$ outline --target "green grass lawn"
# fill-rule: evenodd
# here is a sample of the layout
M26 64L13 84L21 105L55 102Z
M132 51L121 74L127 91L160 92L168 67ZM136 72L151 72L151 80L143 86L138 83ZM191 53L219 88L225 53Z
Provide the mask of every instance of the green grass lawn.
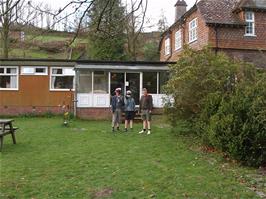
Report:
M231 162L225 162L219 154L203 152L195 141L187 137L174 135L167 126L156 122L151 135L140 135L136 133L141 128L139 123L135 127L134 132L113 134L110 130L110 122L98 121L84 121L76 120L71 123L70 127L62 127L62 118L15 118L15 125L20 127L17 137L17 145L13 145L9 136L5 137L3 152L0 156L1 173L0 186L0 198L33 198L37 199L56 198L71 198L75 199L82 198L160 198L164 199L169 198L230 198L259 198L256 194L248 188L248 184L245 176L255 174L257 170L241 167Z

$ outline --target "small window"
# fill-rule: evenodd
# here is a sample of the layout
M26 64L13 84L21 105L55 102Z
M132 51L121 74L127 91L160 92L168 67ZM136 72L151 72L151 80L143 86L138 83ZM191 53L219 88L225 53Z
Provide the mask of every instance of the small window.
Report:
M52 68L51 78L51 82L50 89L56 91L63 91L67 90L74 89L74 77L75 73L73 68Z
M35 72L39 74L45 74L46 73L46 69L44 68L36 68Z
M167 38L165 41L165 55L169 55L170 53L170 38Z
M63 69L52 69L52 74L63 74Z
M255 36L255 19L254 12L246 12L245 15L246 26L245 29L245 35L248 36Z
M182 43L181 38L182 40L181 35L181 30L178 30L175 34L175 50L179 50L182 46Z
M18 90L18 67L1 67L0 70L0 90Z
M24 75L46 75L48 74L47 69L47 67L37 67L33 66L35 67L31 66L33 67L22 67L21 70L21 74Z
M193 42L197 40L197 18L193 19L189 24L189 43Z
M94 74L94 80L93 93L100 94L107 94L108 92L108 72L100 71L95 71Z
M78 86L77 85L78 90L78 93L92 93L92 72L90 71L81 70L80 72Z

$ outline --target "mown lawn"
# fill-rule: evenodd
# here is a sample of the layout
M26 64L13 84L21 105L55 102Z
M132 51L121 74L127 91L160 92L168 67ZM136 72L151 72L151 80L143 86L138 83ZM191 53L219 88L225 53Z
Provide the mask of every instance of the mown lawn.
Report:
M241 167L236 164L225 162L219 154L203 152L195 142L187 137L174 135L167 126L157 122L153 128L153 132L151 136L137 134L141 124L136 125L134 133L122 133L113 134L110 130L110 123L101 121L88 121L74 120L68 128L61 126L62 118L15 118L15 124L21 128L17 134L17 145L11 144L11 137L5 137L4 147L0 157L1 172L0 177L0 198L33 198L37 199L56 198L123 198L205 198L258 198L254 191L250 190L244 180L244 176L255 173L255 170Z

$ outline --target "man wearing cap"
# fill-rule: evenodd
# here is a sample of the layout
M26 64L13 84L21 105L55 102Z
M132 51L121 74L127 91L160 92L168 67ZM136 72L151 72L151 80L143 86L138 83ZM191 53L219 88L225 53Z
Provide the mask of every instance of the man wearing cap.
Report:
M132 94L130 90L129 89L126 93L125 102L124 100L125 104L125 109L124 107L125 115L125 132L129 131L128 130L128 126L130 125L130 129L132 132L133 128L133 123L135 112L135 103L134 98L130 95Z
M148 92L146 88L143 88L143 95L141 97L140 101L140 105L139 110L141 114L143 122L143 127L142 131L139 132L140 134L145 133L148 128L147 134L149 135L151 132L151 114L153 106L153 101L152 96L148 94Z
M121 88L117 88L115 91L115 95L111 98L111 110L113 115L112 116L112 131L114 132L116 127L117 130L119 130L119 126L121 121L121 114L123 110L124 105L124 101L122 96L121 95Z

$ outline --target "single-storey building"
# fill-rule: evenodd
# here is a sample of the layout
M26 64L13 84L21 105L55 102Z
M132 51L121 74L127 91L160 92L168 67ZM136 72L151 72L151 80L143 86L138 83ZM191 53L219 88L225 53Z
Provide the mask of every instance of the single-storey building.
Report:
M153 98L154 107L160 110L163 106L163 95L162 87L168 79L168 64L173 64L169 62L121 62L111 61L107 62L101 61L79 60L75 61L71 60L55 60L33 59L0 59L0 115L20 115L27 114L62 113L64 107L67 107L80 118L93 119L101 119L109 117L110 96L117 87L121 88L123 94L127 90L131 90L138 106L142 88L146 87Z

